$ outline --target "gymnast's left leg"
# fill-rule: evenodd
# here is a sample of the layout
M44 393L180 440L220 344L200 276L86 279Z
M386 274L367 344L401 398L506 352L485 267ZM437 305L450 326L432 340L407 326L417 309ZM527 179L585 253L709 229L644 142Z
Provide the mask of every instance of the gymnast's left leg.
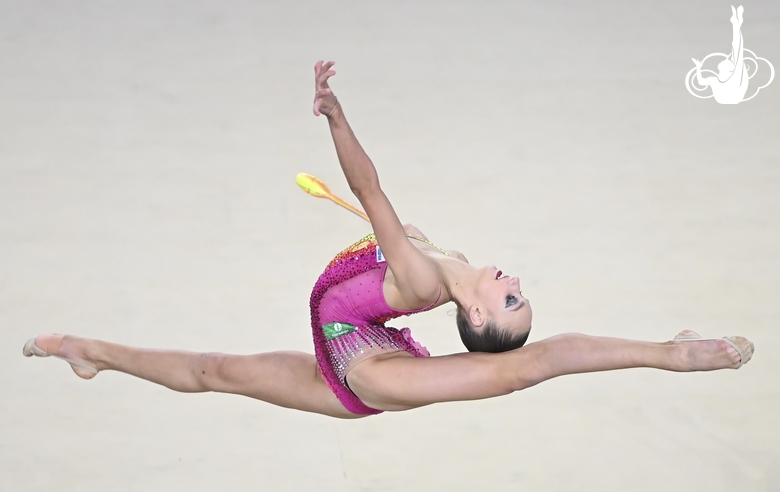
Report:
M427 358L417 358L402 352L373 357L358 364L347 374L348 385L362 401L372 408L389 411L405 410L439 402L471 400L501 396L530 387L556 377L571 374L643 367L679 372L707 371L739 367L751 358L754 348L751 342L741 336L724 339L700 339L696 333L685 330L672 341L659 343L590 336L574 333L559 335L507 352L492 354L474 352Z
M35 351L29 342L25 349L25 355L52 355L68 360L76 374L87 380L102 370L114 370L165 386L178 392L206 392L210 391L243 395L276 405L341 418L356 418L361 416L347 411L331 391L319 373L315 357L310 354L290 351L265 353L250 355L232 355L217 353L198 353L185 351L136 348L107 342L63 335L39 335L34 342Z

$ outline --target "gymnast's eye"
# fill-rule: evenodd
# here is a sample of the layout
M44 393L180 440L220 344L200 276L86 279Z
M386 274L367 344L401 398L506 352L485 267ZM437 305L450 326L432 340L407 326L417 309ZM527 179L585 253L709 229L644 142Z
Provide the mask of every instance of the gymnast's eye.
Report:
M508 295L506 298L506 306L507 308L510 307L514 305L518 302L517 298L513 295Z

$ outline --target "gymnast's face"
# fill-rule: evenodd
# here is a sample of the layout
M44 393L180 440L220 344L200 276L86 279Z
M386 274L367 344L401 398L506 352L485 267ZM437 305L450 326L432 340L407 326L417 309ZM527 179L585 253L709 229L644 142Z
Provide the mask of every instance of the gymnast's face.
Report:
M484 307L488 319L493 321L503 328L517 335L525 335L531 329L532 313L530 302L522 296L521 286L518 277L510 277L499 270L495 266L485 267L480 277L478 291L479 301Z

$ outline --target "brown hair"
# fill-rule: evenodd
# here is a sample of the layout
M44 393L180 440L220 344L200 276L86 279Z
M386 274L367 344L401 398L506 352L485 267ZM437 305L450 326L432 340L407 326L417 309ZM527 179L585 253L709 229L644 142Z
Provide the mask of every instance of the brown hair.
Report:
M469 352L482 352L497 353L509 351L522 347L527 341L530 330L522 335L516 335L506 330L502 329L493 321L486 321L481 330L477 330L463 312L459 309L456 316L456 322L462 342Z

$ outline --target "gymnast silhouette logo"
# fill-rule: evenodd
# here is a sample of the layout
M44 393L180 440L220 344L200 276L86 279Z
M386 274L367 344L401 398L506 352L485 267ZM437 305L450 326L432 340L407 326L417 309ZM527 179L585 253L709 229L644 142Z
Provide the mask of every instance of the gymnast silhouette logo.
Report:
M732 52L728 55L721 53L714 53L710 54L700 61L693 59L695 67L688 72L685 79L686 87L690 93L696 97L704 99L714 97L715 101L721 104L737 104L751 99L757 95L759 91L770 84L774 77L774 67L769 61L758 56L750 50L744 47L741 29L743 22L743 7L739 6L736 11L732 5L732 16L730 20L732 24ZM759 61L764 62L768 68L768 80L762 85L756 87L749 97L745 97L751 80L759 71ZM718 72L701 68L710 57L714 61L721 60L717 65ZM711 93L707 95L701 95L708 92L707 88L711 89ZM704 77L702 73L714 75Z

